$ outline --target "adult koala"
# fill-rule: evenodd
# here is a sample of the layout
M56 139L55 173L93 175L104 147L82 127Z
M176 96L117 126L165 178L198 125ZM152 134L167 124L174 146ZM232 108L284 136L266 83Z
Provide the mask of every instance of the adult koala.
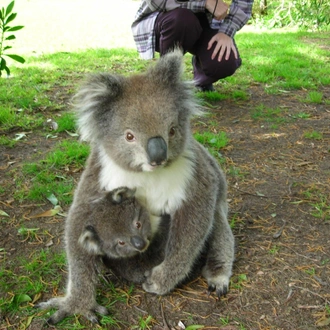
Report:
M92 148L90 170L97 178L98 189L109 191L122 186L136 190L136 197L150 212L152 231L157 232L160 219L163 214L170 214L170 223L164 258L160 264L147 271L143 286L146 291L162 295L167 293L188 276L204 248L208 246L206 262L202 272L208 283L210 291L216 291L218 296L227 294L234 256L234 239L227 220L226 180L215 159L193 138L190 128L190 117L199 111L193 96L191 84L181 79L183 68L181 51L175 50L162 57L145 73L133 75L129 77L107 74L97 74L84 84L76 96L76 109L78 117L78 124L82 139L90 142Z

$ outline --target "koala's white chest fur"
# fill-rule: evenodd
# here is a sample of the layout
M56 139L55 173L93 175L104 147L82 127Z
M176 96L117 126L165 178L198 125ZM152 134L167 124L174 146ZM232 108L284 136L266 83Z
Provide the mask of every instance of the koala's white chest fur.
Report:
M119 166L100 148L100 160L102 169L99 178L101 188L109 191L122 186L137 190L136 195L140 202L145 205L151 214L157 216L166 213L171 215L181 206L187 195L186 190L190 180L193 178L194 169L193 162L190 157L186 157L182 156L169 166L157 169L151 172L134 172L125 170ZM152 222L157 221L156 219L151 219Z

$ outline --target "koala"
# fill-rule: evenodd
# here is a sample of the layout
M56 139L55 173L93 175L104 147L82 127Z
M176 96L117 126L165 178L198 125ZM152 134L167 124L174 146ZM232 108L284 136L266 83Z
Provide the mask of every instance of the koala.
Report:
M100 256L112 259L132 257L146 250L150 242L151 236L151 228L148 214L146 210L138 205L134 198L134 191L124 187L120 187L112 191L104 193L101 197L94 200L90 203L90 208L89 219L86 223L83 231L79 238L78 242L86 251L90 255Z
M35 306L42 309L57 308L58 310L48 319L47 324L55 324L67 316L78 313L83 315L94 323L98 322L95 312L105 315L108 313L107 309L96 302L96 294L95 289L97 281L97 274L96 263L105 256L109 262L114 259L118 263L124 258L128 258L141 253L148 248L151 237L151 226L148 212L135 200L135 191L124 187L120 187L109 192L99 192L97 188L99 185L93 170L97 165L92 157L89 161L86 169L83 173L67 217L65 231L66 250L69 272L66 297L56 297Z
M127 279L134 273L133 279L141 280L145 291L161 295L169 293L190 274L202 254L206 251L202 273L208 283L209 291L215 291L218 296L225 295L228 291L234 257L234 237L227 220L228 207L226 179L217 162L204 147L195 140L192 134L190 121L193 115L202 114L193 94L192 83L182 79L183 65L183 53L176 49L161 58L145 72L126 76L104 73L97 74L89 78L74 97L78 128L82 139L91 144L91 161L87 165L87 172L93 174L97 183L97 189L109 191L123 186L136 190L135 197L149 212L153 244L146 251L148 255L161 253L157 262L141 264L137 275L135 271L136 263L125 263L125 267L111 263L110 267L116 267ZM162 248L158 248L155 239L160 232L161 224L164 215L168 215L168 230L165 241L161 241Z

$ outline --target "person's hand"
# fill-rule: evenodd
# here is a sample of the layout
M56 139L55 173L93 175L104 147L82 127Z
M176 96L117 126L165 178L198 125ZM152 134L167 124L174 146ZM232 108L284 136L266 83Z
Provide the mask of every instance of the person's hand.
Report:
M233 51L235 57L237 60L238 56L237 51L232 38L221 32L218 32L217 34L212 37L208 44L208 51L214 45L212 44L216 44L212 54L211 57L213 59L218 58L216 59L220 62L223 58L224 55L225 60L228 60L230 56L231 51Z
M213 14L214 12L214 18L217 20L221 20L225 18L227 16L228 12L229 6L221 0L218 0L218 4L216 0L206 0L205 8L211 13Z

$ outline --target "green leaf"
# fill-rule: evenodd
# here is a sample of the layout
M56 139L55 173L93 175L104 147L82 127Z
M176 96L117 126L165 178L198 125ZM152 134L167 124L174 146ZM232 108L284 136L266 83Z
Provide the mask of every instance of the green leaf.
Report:
M4 58L1 58L0 65L0 71L4 70L6 66L6 62Z
M19 305L20 304L24 302L27 302L32 301L31 297L26 294L18 294L13 297L13 302Z
M15 35L11 35L7 37L6 36L5 40L11 40L16 39Z
M7 6L5 16L3 17L7 17L12 11L14 6L15 1L13 1Z
M7 24L15 19L17 15L17 13L13 13L6 19L8 20L5 20L4 24L7 25Z
M22 57L17 55L11 54L4 54L7 56L18 62L23 63L25 62L25 59Z
M3 48L3 52L4 51L8 49L12 48L12 46L7 46Z
M9 217L9 216L5 211L1 210L0 211L0 216L4 216Z
M53 193L48 196L47 197L47 198L55 207L58 203L58 200L54 194Z
M23 26L13 26L15 27L10 27L5 31L8 32L12 32L17 31L25 27Z
M4 68L7 74L7 77L11 76L10 75L10 70L6 65Z

